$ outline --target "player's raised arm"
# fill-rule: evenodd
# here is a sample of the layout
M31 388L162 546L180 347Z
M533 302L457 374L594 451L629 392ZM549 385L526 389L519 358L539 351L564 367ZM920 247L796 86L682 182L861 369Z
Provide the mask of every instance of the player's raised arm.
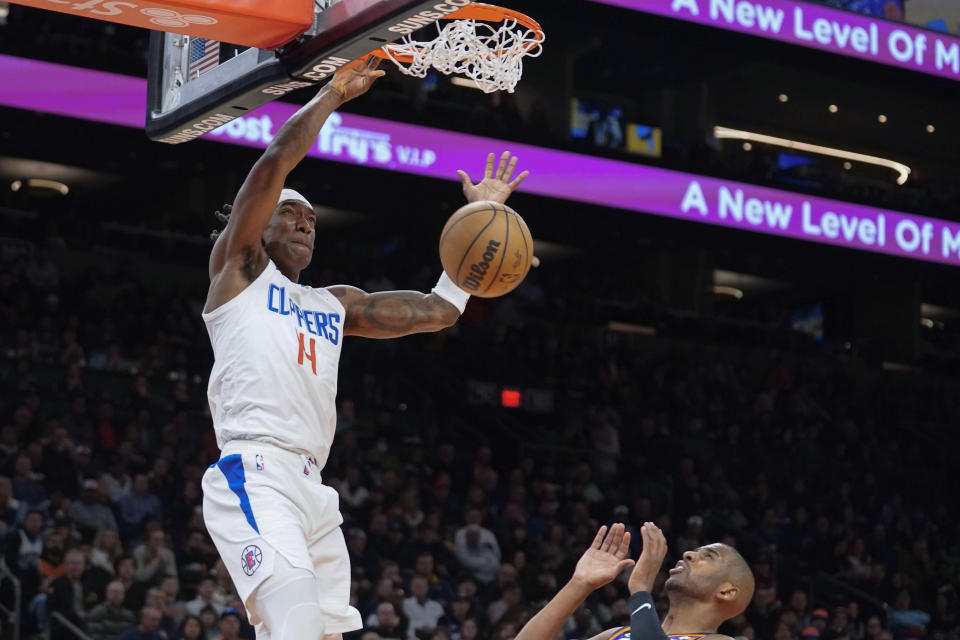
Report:
M591 546L578 561L572 578L543 609L534 616L518 633L515 640L552 640L556 638L567 620L592 592L614 580L621 572L633 565L633 561L627 558L630 545L630 533L626 532L623 524L617 523L612 526L608 533L606 527L601 527ZM605 637L611 636L611 632L605 632Z
M528 170L522 171L516 178L511 180L518 161L518 156L512 156L510 151L504 151L501 155L500 160L494 170L495 154L491 153L487 156L484 174L484 178L474 186L468 174L462 170L458 170L457 173L461 179L464 194L468 202L489 201L504 203L515 190L529 174Z
M210 296L216 303L208 306L216 307L238 294L244 286L263 270L267 260L261 245L261 236L274 213L286 177L307 153L329 115L345 102L365 93L376 79L385 73L375 69L379 58L353 61L336 73L331 81L322 88L313 99L296 112L282 127L248 174L235 199L226 228L220 233L211 255L209 270L212 282ZM230 265L235 266L238 277L217 287L216 278Z
M651 592L667 552L667 542L661 530L652 523L645 523L641 527L642 553L629 577L628 588L631 595L642 591Z
M631 594L628 603L631 615L631 638L638 640L667 640L652 597L651 592L667 552L667 543L660 529L652 523L646 523L640 528L643 545L641 554L628 581L628 588Z
M400 337L411 334L438 331L453 325L465 308L469 295L461 289L444 273L430 294L413 291L396 291L369 293L355 287L339 285L328 288L346 308L344 327L345 335L384 339ZM462 181L464 194L469 203L483 200L504 203L530 172L525 170L513 179L518 158L505 151L495 169L495 153L488 154L483 179L475 185L463 170L457 172Z

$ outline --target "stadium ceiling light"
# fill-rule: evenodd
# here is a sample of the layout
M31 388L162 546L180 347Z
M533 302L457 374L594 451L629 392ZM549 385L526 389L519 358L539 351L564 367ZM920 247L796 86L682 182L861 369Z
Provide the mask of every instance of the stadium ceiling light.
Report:
M836 104L830 104L828 107L828 111L831 113L836 113L840 110Z
M882 114L881 113L878 117L878 122L882 123L880 124L886 123L888 119L886 115Z
M62 196L66 196L69 192L69 188L65 183L55 180L40 178L28 178L25 182L25 187L32 189L40 189L55 192Z
M918 373L918 368L908 364L889 361L883 361L881 364L881 368L886 371L897 373Z
M789 96L786 94L780 93L782 94L779 94L778 98L781 103L785 103L789 101Z
M451 79L451 83L456 86L474 89L481 89L474 80L457 76L453 76Z
M921 313L921 317L929 318L935 321L952 321L960 319L960 309L941 306L928 303L921 303L920 307Z
M813 144L719 126L714 126L714 136L718 139L731 139L749 141L834 157L846 160L890 168L898 173L897 184L902 185L906 183L912 171L910 167L902 163L889 159Z
M714 294L722 296L728 296L738 300L742 299L744 295L743 291L735 287L723 285L714 285L712 288Z
M652 337L657 335L657 331L655 327L650 326L618 321L610 321L606 327L611 331L635 335Z
M15 180L11 182L10 187L11 191L18 192L22 189L41 189L55 192L62 196L69 194L69 187L62 182L54 180L39 178L29 178L25 180Z
M744 142L743 145L743 149L746 151L751 151L752 149L752 144L749 142Z
M931 134L935 132L935 126L932 124L928 124L926 127L926 131Z

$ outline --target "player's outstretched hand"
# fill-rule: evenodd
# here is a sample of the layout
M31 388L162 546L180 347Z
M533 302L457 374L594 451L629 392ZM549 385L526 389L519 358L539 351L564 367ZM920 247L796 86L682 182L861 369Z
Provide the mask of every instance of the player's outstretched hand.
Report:
M328 86L340 96L341 102L346 102L363 94L370 88L376 79L385 75L385 71L377 70L381 58L372 55L351 62L336 72Z
M529 175L529 171L525 170L512 180L518 158L508 151L504 151L494 172L495 153L490 153L487 157L483 180L475 186L466 172L462 170L456 171L462 182L464 194L468 202L485 201L492 201L500 203L505 203L507 199L522 181Z
M647 522L641 526L641 534L643 545L641 554L629 578L628 587L631 594L641 591L651 591L664 560L667 552L667 543L661 530L654 523Z
M616 522L610 529L608 534L606 525L600 528L590 548L585 552L576 565L573 579L587 585L590 589L594 590L612 581L623 571L633 565L633 560L626 557L629 553L631 533L625 531L625 525Z

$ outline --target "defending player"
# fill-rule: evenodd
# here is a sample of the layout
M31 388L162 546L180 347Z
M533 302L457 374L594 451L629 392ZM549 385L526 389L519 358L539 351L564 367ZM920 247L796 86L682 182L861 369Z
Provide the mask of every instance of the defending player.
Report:
M358 61L345 67L307 104L286 122L247 176L230 210L225 229L218 236L209 261L210 286L203 314L215 355L207 393L222 458L203 475L204 517L210 533L257 630L259 640L316 640L362 627L359 613L349 605L350 570L336 491L322 484L320 477L335 433L337 368L344 335L386 338L440 330L455 323L470 297L443 275L430 295L408 290L370 294L353 287L313 288L298 284L300 272L310 264L313 255L316 217L307 199L284 186L285 178L307 153L327 117L343 103L364 93L382 73L374 63ZM491 153L484 180L476 186L461 172L467 199L504 202L527 172L510 181L517 160L504 153L495 178Z
M665 586L671 607L661 624L650 593L667 551L666 542L661 531L650 522L641 527L643 550L629 578L631 626L604 631L590 640L732 640L716 632L720 625L745 610L753 597L754 579L748 565L735 549L718 542L686 553L672 570ZM601 528L592 546L579 561L572 580L517 634L516 640L555 639L566 621L594 590L610 582L633 562L624 559L629 547L629 534L623 534L623 525L615 524L607 538L613 542L603 541L605 529Z

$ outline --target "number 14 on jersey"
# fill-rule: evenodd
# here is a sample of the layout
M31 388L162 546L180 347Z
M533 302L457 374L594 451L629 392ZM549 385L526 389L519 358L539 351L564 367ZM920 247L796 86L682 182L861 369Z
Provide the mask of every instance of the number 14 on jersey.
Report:
M299 353L298 354L298 364L302 366L305 359L309 361L314 375L317 375L316 344L316 340L313 336L307 337L303 332L298 332Z

